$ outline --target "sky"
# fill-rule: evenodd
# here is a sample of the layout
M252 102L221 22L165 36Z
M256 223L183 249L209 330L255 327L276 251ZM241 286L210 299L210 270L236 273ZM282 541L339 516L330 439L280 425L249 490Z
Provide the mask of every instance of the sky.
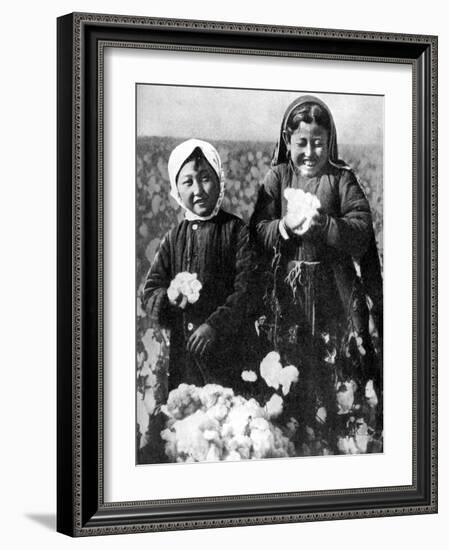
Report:
M380 96L320 93L313 90L300 90L291 92L224 88L176 86L141 84L137 86L137 136L164 136L182 138L194 137L209 140L252 140L273 142L277 140L283 113L291 101L303 94L310 93L325 101L331 110L336 124L339 144L382 144L384 121L384 98Z

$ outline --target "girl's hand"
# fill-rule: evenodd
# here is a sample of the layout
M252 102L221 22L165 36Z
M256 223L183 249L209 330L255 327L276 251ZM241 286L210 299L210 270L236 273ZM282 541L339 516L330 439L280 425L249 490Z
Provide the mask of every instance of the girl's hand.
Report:
M202 357L210 351L210 347L216 339L216 331L211 326L206 323L201 324L190 337L187 343L187 350L191 353L200 357Z
M312 238L321 231L324 226L326 222L326 215L318 211L311 218L310 224L306 231L301 236L307 238Z
M187 297L184 295L179 293L176 297L172 297L168 292L168 297L170 304L181 309L185 309L185 308L187 304Z
M287 212L287 213L282 220L285 228L290 235L299 235L302 226L306 220L306 216L299 219L298 220L298 216L291 212Z

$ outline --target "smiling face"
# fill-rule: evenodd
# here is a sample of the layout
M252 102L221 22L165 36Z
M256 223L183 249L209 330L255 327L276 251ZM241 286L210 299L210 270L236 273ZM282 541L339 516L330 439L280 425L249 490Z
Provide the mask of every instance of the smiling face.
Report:
M309 123L305 122L301 122L298 128L289 136L285 136L287 148L290 152L292 162L301 174L306 177L313 177L319 174L328 161L329 152L328 147L329 136L327 130L314 122Z
M195 214L202 217L208 216L213 212L219 196L220 190L220 184L216 173L203 156L185 163L180 170L177 179L177 184L179 195L186 208Z

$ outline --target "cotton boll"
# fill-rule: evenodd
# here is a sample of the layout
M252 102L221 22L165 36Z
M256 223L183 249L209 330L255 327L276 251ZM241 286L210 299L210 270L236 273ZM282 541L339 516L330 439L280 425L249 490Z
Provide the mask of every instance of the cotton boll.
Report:
M302 222L302 225L294 232L299 235L300 235L306 232L309 228L313 217L317 212L321 205L319 199L314 195L307 193L300 189L286 188L284 191L284 196L287 201L287 210L289 214L293 215L298 224Z
M238 452L236 451L231 451L230 453L226 455L225 460L228 461L240 461L242 458Z
M286 395L289 393L291 385L298 381L299 373L297 368L292 365L287 366L283 369L280 359L279 353L273 351L267 354L267 355L262 361L260 365L260 374L268 386L277 389L281 386L283 394Z
M285 396L289 393L291 385L298 381L299 373L298 369L295 366L291 365L283 368L279 373L279 382L282 387L282 391Z
M187 301L191 304L193 304L198 301L200 295L199 292L190 292L186 294Z
M176 436L175 432L174 432L169 429L166 429L160 432L161 439L166 441L165 446L165 452L170 461L174 462L177 458L177 449Z
M172 302L175 302L178 297L180 294L179 290L177 287L173 286L173 280L167 290L167 295L168 299Z
M353 437L347 436L345 437L339 437L337 443L338 450L343 454L359 454L359 451Z
M371 408L377 407L378 401L377 395L375 391L373 382L372 380L368 380L365 387L365 397L368 404Z
M198 388L198 394L200 399L202 403L205 408L209 408L217 403L226 404L231 401L234 397L234 393L232 388L226 388L220 385L214 384L208 384L202 388Z
M219 433L217 432L219 431L206 429L203 433L203 437L208 441L212 441L220 439L219 438Z
M354 403L354 393L356 389L355 383L351 380L352 381L341 383L337 391L336 396L338 407L338 414L344 414L348 413L351 409Z
M265 416L265 412L255 399L251 399L247 401L242 398L243 402L239 400L234 401L234 405L229 412L224 426L224 430L227 435L232 435L245 434L248 428L249 424L253 419Z
M179 456L176 461L176 462L181 463L181 462L188 463L193 463L197 461L191 456L190 456L185 457Z
M269 424L268 422L265 418L259 417L251 420L250 424L250 428L252 429L256 429L264 431L265 430L269 430Z
M282 366L280 362L280 356L278 352L273 351L268 353L262 361L260 365L260 374L265 381L268 386L273 387L276 391L279 386L279 376L282 369Z
M228 435L233 435L244 434L248 426L250 420L250 416L249 412L246 408L241 406L236 406L238 407L234 407L230 410L223 428L225 433Z
M252 447L252 441L250 437L245 435L238 435L234 437L225 440L225 449L230 453L237 452L240 458L245 459L249 459L251 455Z
M257 401L253 398L250 398L244 405L244 407L248 414L251 418L264 418L265 416L265 412L264 410Z
M229 411L229 409L226 405L221 403L217 403L217 404L213 406L209 409L206 412L207 415L219 421L220 422L224 420L227 416Z
M182 289L183 294L185 295L189 303L194 303L198 300L200 295L200 291L202 287L201 283L196 278L196 273L194 278L190 279L190 280L183 284Z
M346 352L347 357L351 357L351 349L357 349L361 356L365 356L366 352L365 348L363 344L363 339L355 330L348 335L348 346Z
M284 196L286 200L290 203L293 203L293 197L295 196L294 189L290 187L287 187L284 191Z
M197 273L179 272L171 282L167 292L168 297L172 301L176 300L181 293L184 296L186 301L192 304L196 302L199 298L202 286L201 282L197 278Z
M261 429L254 427L250 433L250 437L252 441L253 449L253 454L252 458L264 458L270 455L270 451L274 445L274 438L272 434L269 429Z
M198 389L198 396L200 400L203 407L208 408L212 407L216 403L218 399L221 394L223 387L215 384L208 384L203 387Z
M244 381L251 382L255 382L257 379L257 375L254 371L250 370L245 370L241 372L241 377Z
M334 365L336 361L337 351L334 347L332 351L326 351L326 356L324 359L325 362L329 364Z
M235 399L235 397L236 397L232 388L226 387L222 387L221 393L219 399L219 400L222 399L228 401Z
M327 417L327 411L325 407L321 407L317 410L316 414L316 418L319 423L324 424L325 424Z
M213 462L220 461L221 457L221 453L219 448L216 444L211 444L207 453L205 460L209 462Z
M266 411L269 418L276 418L282 413L283 409L283 401L282 397L275 393L271 397L265 406Z
M193 414L177 422L172 426L176 433L177 445L177 450L179 454L183 454L191 457L196 461L201 461L206 459L209 451L209 442L204 436L203 432L218 431L219 427L217 422L215 422L202 411L198 410Z
M161 433L162 439L166 441L166 453L170 461L183 462L234 460L271 457L294 456L294 448L288 437L270 422L266 408L262 407L254 398L247 400L242 396L234 395L232 389L212 384L200 388L183 384L170 393L167 404L163 409L168 416L165 429ZM271 403L282 405L282 398L277 393Z
M145 378L144 384L146 389L147 388L155 388L159 383L159 379L160 379L157 374L157 373L152 370Z
M249 416L245 410L241 407L231 409L228 415L222 431L223 436L228 437L239 434L244 434L248 426L249 422Z
M190 284L190 291L193 293L199 293L202 288L202 286L201 282L197 279L196 278L192 280Z
M356 445L360 453L366 453L368 445L372 437L369 435L368 426L364 420L361 418L356 420L356 432L354 437Z
M196 278L196 273L183 272L179 272L175 277L174 281L181 287L184 285L188 284L192 279Z
M168 397L167 403L164 409L164 413L177 419L180 419L193 413L202 406L198 394L198 390L195 385L180 384L177 388L171 391Z

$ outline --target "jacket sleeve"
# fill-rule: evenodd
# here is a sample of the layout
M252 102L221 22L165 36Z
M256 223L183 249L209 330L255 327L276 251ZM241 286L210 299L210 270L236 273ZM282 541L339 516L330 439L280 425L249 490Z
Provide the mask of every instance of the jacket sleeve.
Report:
M258 196L253 214L250 223L251 236L258 246L265 252L271 253L278 243L280 236L279 223L282 216L281 183L276 173L271 168L266 175L263 183L259 190Z
M328 245L340 251L346 252L354 257L359 258L366 252L373 235L372 219L369 204L355 176L352 171L345 170L340 177L338 184L341 217L326 215L323 224L322 234L325 241Z
M238 333L241 326L247 320L250 313L250 306L249 302L255 281L254 276L254 268L253 253L249 241L249 232L247 226L240 222L236 234L236 247L235 270L233 290L226 299L207 319L206 323L216 330L219 337L225 337Z
M162 241L147 275L143 292L143 303L151 321L160 327L169 328L171 319L170 312L170 306L167 295L167 290L170 284L172 277L170 261L170 233L167 233Z

